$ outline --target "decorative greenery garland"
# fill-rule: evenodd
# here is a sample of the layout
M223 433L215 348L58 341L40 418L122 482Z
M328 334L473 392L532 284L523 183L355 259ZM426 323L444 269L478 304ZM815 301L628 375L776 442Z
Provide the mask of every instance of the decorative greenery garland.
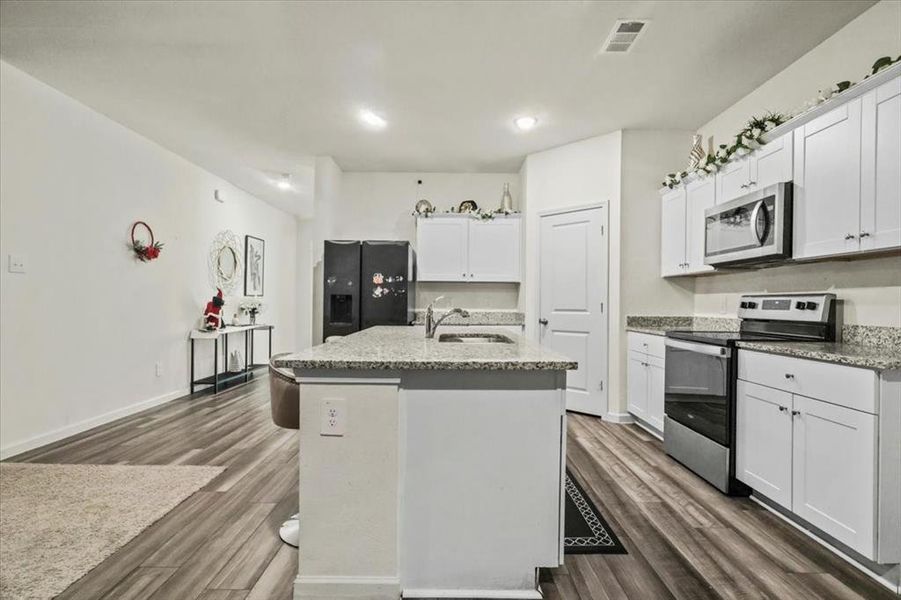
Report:
M682 184L689 175L696 175L702 178L715 173L735 156L741 157L760 147L763 135L791 119L811 109L835 95L844 92L857 84L849 81L841 81L825 93L821 92L818 97L810 101L790 116L780 113L768 112L762 117L752 117L741 131L736 134L731 145L721 144L715 153L709 154L693 169L667 174L662 185L670 189ZM879 59L873 64L871 72L865 79L901 60L901 56L894 59L887 56Z

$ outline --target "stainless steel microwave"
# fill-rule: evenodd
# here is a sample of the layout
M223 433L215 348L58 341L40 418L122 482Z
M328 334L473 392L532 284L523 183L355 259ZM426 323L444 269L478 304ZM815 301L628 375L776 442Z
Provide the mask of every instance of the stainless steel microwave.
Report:
M705 211L705 264L715 266L746 266L789 259L792 254L792 182L783 182L766 187L729 202L715 206Z

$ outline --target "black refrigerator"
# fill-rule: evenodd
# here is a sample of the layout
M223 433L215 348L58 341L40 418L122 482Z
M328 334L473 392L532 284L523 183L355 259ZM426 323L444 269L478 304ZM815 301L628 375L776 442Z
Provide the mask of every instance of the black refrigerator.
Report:
M345 335L377 325L409 325L414 319L415 285L415 255L408 241L325 241L323 264L323 340L331 336Z

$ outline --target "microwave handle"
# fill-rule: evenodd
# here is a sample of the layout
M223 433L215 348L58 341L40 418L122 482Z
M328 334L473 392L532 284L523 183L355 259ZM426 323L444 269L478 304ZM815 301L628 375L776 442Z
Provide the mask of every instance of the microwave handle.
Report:
M753 228L755 236L759 245L762 245L765 241L768 228L768 220L762 232L757 226L759 214L761 210L766 210L765 206L765 202L762 198L755 206L752 212L751 219L751 225Z

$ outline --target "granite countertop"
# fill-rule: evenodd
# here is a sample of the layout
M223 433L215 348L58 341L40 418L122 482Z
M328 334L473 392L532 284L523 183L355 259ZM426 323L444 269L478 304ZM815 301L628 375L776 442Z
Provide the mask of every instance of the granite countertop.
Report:
M881 371L894 370L901 370L901 352L890 348L849 343L803 342L737 342L736 346L742 349L833 363Z
M370 328L331 342L313 347L304 351L281 356L272 361L273 367L308 370L348 369L353 370L569 370L577 368L577 362L557 353L544 349L532 342L512 333L504 335L512 339L513 343L468 344L438 341L438 335L459 331L463 328L440 327L434 339L425 339L423 329L406 326L380 326Z
M679 330L684 331L737 331L740 323L737 319L714 317L668 316L627 316L626 331L652 335L663 336L669 331Z

